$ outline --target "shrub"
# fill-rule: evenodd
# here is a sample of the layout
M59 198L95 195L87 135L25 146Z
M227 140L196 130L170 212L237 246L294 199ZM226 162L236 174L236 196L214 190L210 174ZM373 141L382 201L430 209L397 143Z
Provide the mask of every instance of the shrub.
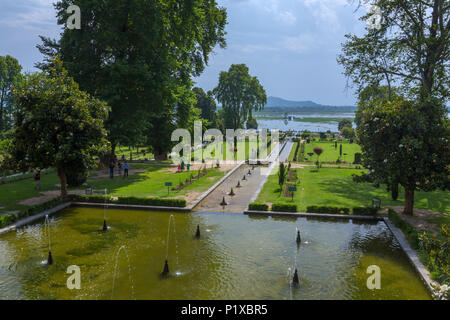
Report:
M433 279L434 279L441 283L450 283L450 271L449 267L450 255L450 236L448 226L445 224L441 226L441 238L427 232L423 232L418 235L419 241L419 248L425 253L427 262L427 268L431 271Z
M116 200L112 200L109 198L107 199L107 203L133 205L159 206L176 207L186 207L186 200L182 199L175 199L153 198L148 198L126 197L120 197ZM75 195L69 196L72 201L86 202L95 203L104 203L106 199L102 196L97 196Z
M362 162L362 154L360 153L355 153L354 156L354 164L361 164Z
M308 206L307 209L307 213L311 213L330 214L337 214L348 215L350 214L350 210L349 208L321 206Z
M416 249L419 247L419 243L417 230L405 221L399 217L399 215L394 211L395 210L389 209L388 214L388 216L390 220L394 225L400 229L401 229L412 248Z
M63 199L60 197L48 201L31 207L30 207L19 213L19 218L22 218L35 215L47 210L51 209L55 207L63 202Z
M376 215L378 211L378 209L377 208L367 207L357 207L353 208L353 215Z
M0 216L0 228L2 228L8 226L10 224L14 223L17 219L15 215L11 214L7 214Z
M269 206L267 204L257 203L253 203L249 204L249 210L258 211L269 211Z
M297 212L297 205L293 204L281 203L277 203L272 205L271 211L278 212Z

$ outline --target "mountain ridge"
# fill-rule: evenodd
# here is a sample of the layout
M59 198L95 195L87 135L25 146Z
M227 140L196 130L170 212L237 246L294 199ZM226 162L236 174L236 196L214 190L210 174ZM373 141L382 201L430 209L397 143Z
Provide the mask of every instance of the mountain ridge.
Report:
M266 108L272 108L276 107L285 108L310 108L331 107L350 107L355 108L355 106L335 106L325 105L319 104L313 101L308 100L304 101L294 101L281 98L272 96L269 96L267 100Z

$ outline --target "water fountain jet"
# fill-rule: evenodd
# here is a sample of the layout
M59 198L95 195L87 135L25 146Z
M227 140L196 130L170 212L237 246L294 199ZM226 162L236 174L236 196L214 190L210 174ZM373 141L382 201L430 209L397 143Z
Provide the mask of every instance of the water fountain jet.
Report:
M297 235L296 239L297 245L300 245L301 241L300 231L297 229Z
M233 196L236 194L234 192L232 187L231 190L229 194L227 195Z
M241 188L240 181L238 181L238 184L236 186L237 188Z
M244 175L242 180L245 181L246 181L246 176Z
M51 243L50 230L49 219L48 215L46 215L44 225L46 226L48 241L48 252L47 265L52 265L53 263L53 259L51 249Z
M104 193L105 191L104 204L104 220L103 224L102 231L105 232L109 229L108 228L106 221L106 216L107 200L107 190L105 187Z

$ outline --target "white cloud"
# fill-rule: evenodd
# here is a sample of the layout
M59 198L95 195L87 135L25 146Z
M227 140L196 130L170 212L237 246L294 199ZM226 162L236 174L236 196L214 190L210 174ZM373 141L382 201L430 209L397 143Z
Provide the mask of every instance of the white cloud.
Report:
M296 16L294 14L290 8L286 8L286 0L249 0L248 4L252 6L256 7L268 13L274 17L274 19L284 24L291 25L295 24L297 20Z
M52 2L47 0L26 0L28 1L14 2L10 2L8 7L4 7L0 17L0 25L2 24L16 28L23 28L37 30L46 30L50 26L54 26L56 23L55 11Z
M336 32L340 31L342 27L337 12L338 8L345 6L349 6L352 4L350 0L302 0L305 5L311 12L316 19L317 24L329 28L332 32Z
M239 49L243 52L252 54L253 53L265 51L265 52L272 51L278 51L281 49L279 48L263 45L253 45L249 44L247 45L242 46L244 47L237 48Z
M299 53L304 53L311 50L312 49L316 48L319 44L320 41L314 35L307 33L303 34L301 34L295 37L287 36L282 40L282 45L285 49Z

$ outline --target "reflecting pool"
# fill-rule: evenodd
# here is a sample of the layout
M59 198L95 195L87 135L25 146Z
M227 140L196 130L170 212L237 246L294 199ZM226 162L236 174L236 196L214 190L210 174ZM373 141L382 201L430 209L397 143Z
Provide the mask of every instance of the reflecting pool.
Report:
M287 299L431 299L430 295L392 234L383 222L371 222L320 220L301 218L275 218L237 214L207 213L170 213L108 209L105 216L110 228L102 233L103 209L72 207L50 218L49 228L54 265L46 265L49 243L44 221L39 222L0 236L0 299ZM368 276L367 267L377 265L381 270L381 290L369 290L366 284ZM67 268L72 265L79 266L81 274L81 289L68 290L66 283L68 278ZM298 288L291 287L292 273L295 266L298 270L300 284ZM169 265L170 273L168 277L161 277L166 257ZM301 245L296 244L296 227L301 231ZM200 229L200 238L194 237L198 225Z

